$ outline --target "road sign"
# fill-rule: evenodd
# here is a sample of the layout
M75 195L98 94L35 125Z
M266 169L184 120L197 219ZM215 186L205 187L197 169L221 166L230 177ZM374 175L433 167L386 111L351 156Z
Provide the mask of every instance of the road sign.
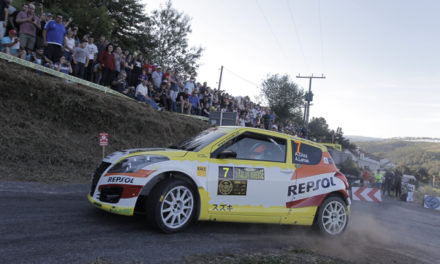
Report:
M351 188L352 192L352 196L353 200L367 201L370 202L380 202L382 201L381 197L381 193L380 189L376 188L355 187L354 187Z
M108 133L100 133L99 136L99 142L100 146L107 146L108 144Z

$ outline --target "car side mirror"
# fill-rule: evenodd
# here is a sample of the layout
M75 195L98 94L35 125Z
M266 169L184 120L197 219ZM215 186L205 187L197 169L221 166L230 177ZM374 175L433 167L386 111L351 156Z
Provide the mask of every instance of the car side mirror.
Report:
M233 151L225 150L227 151L223 151L218 154L217 157L219 159L235 158L237 157L237 153Z

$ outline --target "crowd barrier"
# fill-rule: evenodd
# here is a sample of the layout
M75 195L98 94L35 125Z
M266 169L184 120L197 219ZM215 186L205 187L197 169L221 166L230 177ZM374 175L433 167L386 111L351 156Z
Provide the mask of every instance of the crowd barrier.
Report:
M355 200L360 201L377 202L382 202L381 194L381 190L377 188L356 187L355 187L351 187L352 199Z

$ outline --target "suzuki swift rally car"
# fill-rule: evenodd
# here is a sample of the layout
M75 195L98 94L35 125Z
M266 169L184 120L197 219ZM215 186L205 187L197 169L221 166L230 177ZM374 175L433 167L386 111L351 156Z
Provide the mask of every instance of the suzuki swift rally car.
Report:
M135 149L116 152L106 157L94 173L89 200L94 206L112 213L131 216L135 213L144 211L149 222L164 232L171 233L184 229L194 220L226 221L231 222L289 224L294 225L314 225L326 235L339 235L347 227L350 204L347 179L337 169L325 146L316 143L288 135L271 131L244 127L216 127L206 130L177 146L168 148Z

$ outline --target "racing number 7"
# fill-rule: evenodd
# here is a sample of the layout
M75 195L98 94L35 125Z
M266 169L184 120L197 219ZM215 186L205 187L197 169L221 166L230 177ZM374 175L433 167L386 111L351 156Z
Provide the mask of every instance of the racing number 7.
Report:
M224 178L227 178L229 170L229 167L223 167L224 173Z

